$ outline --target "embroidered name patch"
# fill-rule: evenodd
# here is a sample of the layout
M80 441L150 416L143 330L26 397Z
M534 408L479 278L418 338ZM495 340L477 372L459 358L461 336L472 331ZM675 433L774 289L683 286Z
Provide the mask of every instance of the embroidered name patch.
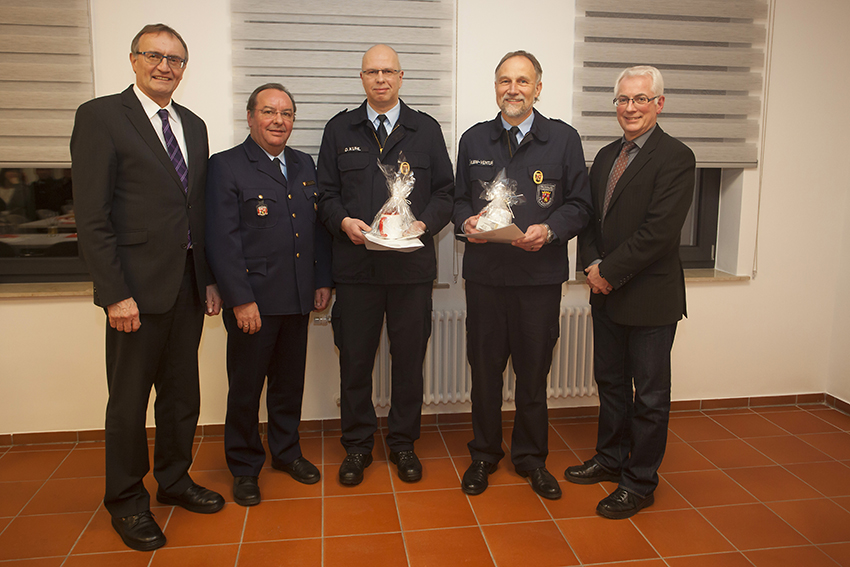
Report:
M491 160L469 159L469 166L479 165L488 166L492 166L494 162Z

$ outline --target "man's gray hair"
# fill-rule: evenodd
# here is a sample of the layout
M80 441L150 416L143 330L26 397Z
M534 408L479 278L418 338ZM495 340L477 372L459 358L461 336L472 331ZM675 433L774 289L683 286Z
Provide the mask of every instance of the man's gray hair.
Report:
M655 96L662 96L664 93L664 82L661 73L656 67L645 65L629 67L622 71L616 80L615 85L615 97L619 97L619 86L621 81L626 78L641 76L645 76L650 77L652 92Z
M161 23L156 24L149 24L143 27L136 35L131 42L131 53L135 55L138 51L139 42L141 37L146 34L151 34L168 33L180 41L184 49L186 62L188 62L189 55L187 45L180 34L175 30L169 26Z

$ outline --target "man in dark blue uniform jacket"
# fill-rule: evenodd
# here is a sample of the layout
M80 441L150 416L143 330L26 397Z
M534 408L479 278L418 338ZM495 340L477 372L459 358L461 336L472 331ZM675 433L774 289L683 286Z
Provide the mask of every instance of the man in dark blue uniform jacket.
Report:
M502 112L493 120L472 126L461 138L457 162L456 193L453 221L458 231L468 234L463 263L463 276L466 281L468 356L472 372L472 414L474 439L468 444L473 462L463 476L462 489L468 494L479 494L487 488L489 475L504 455L501 445L502 376L510 355L516 375L516 413L511 444L511 459L518 474L530 478L532 487L542 498L557 499L562 494L556 480L544 467L548 453L546 381L559 331L561 284L570 278L566 243L586 226L590 209L589 185L579 133L561 121L548 119L532 108L542 89L542 68L535 57L524 51L507 53L496 68L496 100ZM508 245L474 238L480 212L488 202L481 198L483 182L491 182L504 167L508 178L517 182L517 194L525 196L525 203L513 206L514 222L525 235Z
M320 191L319 215L333 238L333 275L336 286L336 299L332 314L335 342L340 352L342 443L348 453L340 469L340 483L354 486L362 481L365 468L371 463L377 420L371 397L373 365L385 314L392 358L392 401L388 418L390 458L403 481L414 482L422 477L421 465L414 452L414 442L419 438L423 383L422 366L431 329L431 295L437 269L434 238L447 223L451 215L453 182L452 168L440 126L431 116L410 109L398 96L403 76L397 53L386 45L375 45L364 54L360 76L368 99L355 110L338 114L326 124L319 157L318 176ZM386 180L377 163L397 165L401 151L415 176L415 187L408 198L424 247L410 253L366 250L362 231L369 231L374 217L389 197Z
M268 376L267 398L269 447L273 467L287 472L297 481L311 485L320 479L319 470L301 455L298 432L304 382L309 312L327 308L332 284L330 273L330 237L316 218L317 191L314 162L309 155L285 146L294 123L296 106L292 96L280 83L260 85L249 98L246 112L251 133L241 145L210 157L207 187L207 254L224 302L223 318L227 332L227 366L229 386L225 431L225 453L228 466L234 477L233 494L236 502L246 507L260 503L258 477L266 456L258 430L258 409L264 382Z
M657 472L665 453L670 403L671 375L670 355L678 322L686 312L684 276L679 256L680 235L693 197L695 178L695 155L686 145L665 133L656 123L665 101L662 75L655 67L641 66L624 70L615 83L614 103L624 136L600 150L590 171L594 210L593 220L579 238L579 249L590 289L594 332L594 372L599 391L600 409L596 455L583 464L566 469L566 480L583 485L604 481L617 482L620 486L598 504L597 513L611 519L624 519L653 504L658 478Z

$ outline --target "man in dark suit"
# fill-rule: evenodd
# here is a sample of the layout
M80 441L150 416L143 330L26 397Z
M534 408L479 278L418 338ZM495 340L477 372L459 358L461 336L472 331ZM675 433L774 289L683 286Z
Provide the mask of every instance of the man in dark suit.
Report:
M656 120L665 103L661 73L653 67L641 66L624 70L616 81L614 102L624 137L600 150L590 171L594 210L593 221L579 237L579 250L586 269L594 327L594 371L599 391L600 409L596 455L582 465L569 467L564 474L567 480L581 485L603 481L618 482L620 486L598 504L597 513L612 519L628 518L654 502L653 493L658 483L657 472L665 452L670 403L671 376L670 355L678 320L686 313L684 276L679 257L680 234L692 200L695 178L695 157L686 145L664 133Z
M337 114L325 127L318 163L320 195L319 215L333 238L333 278L337 289L332 314L334 337L340 355L342 443L348 453L339 470L340 483L353 486L362 482L365 468L371 463L377 422L372 400L372 370L385 316L392 360L392 396L387 439L391 461L397 465L399 478L406 482L419 481L423 467L414 452L414 442L419 438L423 387L423 364L431 327L432 288L436 275L435 237L447 223L451 215L453 182L452 167L439 123L426 114L411 109L398 97L404 74L396 52L387 45L375 45L363 55L360 77L367 97L361 107ZM386 180L377 163L396 165L402 151L416 183L408 198L424 246L410 253L366 250L363 231L369 231L374 217L389 197Z
M295 480L310 485L320 480L319 470L301 455L298 430L300 421L310 311L326 309L331 293L330 237L316 218L317 191L314 162L308 154L286 147L295 120L296 104L290 93L281 84L269 83L256 88L247 101L247 118L251 133L242 144L210 157L207 186L207 255L224 302L223 318L228 335L227 362L229 388L225 429L225 451L228 467L234 476L233 493L235 502L247 507L261 502L258 478L266 456L258 430L258 411L263 385L268 375L267 401L269 446L274 468L288 472Z
M170 99L181 80L189 53L181 36L165 24L146 25L132 40L130 58L137 82L120 94L98 98L79 106L71 140L74 198L80 250L94 282L94 302L107 312L106 357L109 398L106 414L106 488L104 502L114 527L128 547L146 552L162 546L167 540L152 517L143 478L150 469L145 425L150 386L156 387L154 469L159 503L180 505L193 512L214 513L225 504L221 495L194 484L188 472L200 401L197 351L202 331L205 297L207 314L217 314L221 303L204 256L204 192L208 151L207 131L203 120Z

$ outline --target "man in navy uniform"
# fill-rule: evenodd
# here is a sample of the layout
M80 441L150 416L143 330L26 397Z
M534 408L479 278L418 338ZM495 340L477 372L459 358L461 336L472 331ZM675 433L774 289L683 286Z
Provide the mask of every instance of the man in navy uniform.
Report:
M453 181L452 168L440 126L431 116L410 109L398 96L404 74L397 53L387 45L375 45L363 55L360 75L367 99L360 107L333 117L326 126L319 156L320 217L333 237L333 277L337 289L332 314L334 337L340 355L342 444L348 453L338 472L341 484L356 485L363 480L364 470L371 462L377 422L372 400L372 371L385 314L392 361L392 395L387 438L391 461L397 465L399 478L407 482L419 481L423 467L414 452L414 442L419 438L423 387L423 363L431 328L432 288L436 275L435 237L451 217ZM389 197L386 180L377 163L396 166L402 152L415 178L415 185L408 199L424 246L412 252L372 251L365 249L363 231L369 231L374 217Z
M600 407L596 455L583 464L566 469L565 479L578 484L617 482L619 487L597 505L597 512L606 518L625 519L653 503L659 468L665 453L670 404L671 375L670 356L678 320L686 313L684 276L679 256L680 235L692 201L695 179L695 159L692 150L663 131L656 121L665 103L662 75L655 67L641 66L625 69L616 80L614 104L624 136L600 150L590 171L594 211L593 220L579 238L579 251L586 268L594 330L594 371L599 393Z
M473 440L468 444L473 462L463 475L462 490L471 496L482 493L502 456L502 376L510 355L516 375L516 414L510 447L512 463L519 475L530 478L532 488L543 498L556 499L562 495L556 479L544 468L548 451L546 381L559 331L561 286L569 277L566 243L586 226L590 209L590 192L579 134L567 124L544 117L532 107L542 91L542 69L536 57L524 51L506 53L495 69L496 100L501 112L493 120L472 126L461 138L457 162L456 193L453 220L457 230L468 235L463 259L463 276L466 281L468 356L472 371L472 402ZM475 238L480 211L488 203L481 198L482 182L491 182L504 167L508 178L517 182L517 194L525 196L525 203L514 206L514 223L525 234L508 245Z
M255 88L247 103L247 120L251 132L242 144L210 157L207 187L207 254L224 302L223 320L227 331L227 366L229 387L225 428L225 456L233 478L233 499L242 506L257 505L261 500L258 478L266 457L258 429L258 413L263 384L268 376L267 396L269 449L273 468L288 472L295 480L309 485L319 481L320 471L301 454L298 431L304 384L309 312L327 308L331 294L330 237L316 218L317 192L314 162L309 155L286 146L295 121L296 105L291 93L279 83L269 83Z

